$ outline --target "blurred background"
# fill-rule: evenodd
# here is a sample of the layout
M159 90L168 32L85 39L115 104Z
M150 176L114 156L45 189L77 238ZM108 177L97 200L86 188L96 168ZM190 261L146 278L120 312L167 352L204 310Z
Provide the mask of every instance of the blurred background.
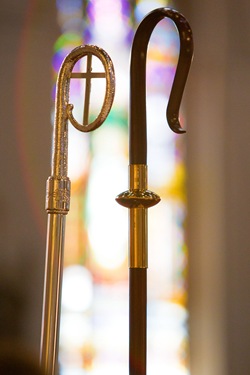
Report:
M0 8L0 110L1 116L0 139L1 168L0 223L0 339L3 343L18 342L31 351L36 358L39 354L46 241L45 184L50 172L55 83L59 67L66 54L79 44L97 44L108 52L114 62L117 87L113 108L105 124L91 134L80 133L69 126L69 176L72 182L71 210L67 217L60 353L61 374L127 374L128 316L127 244L127 210L115 204L115 196L127 188L129 58L133 35L139 22L151 9L170 5L185 15L193 28L195 53L184 97L181 116L182 126L187 129L187 135L174 136L167 125L164 115L178 57L178 36L171 22L162 21L153 32L148 53L147 92L149 188L162 196L161 204L149 210L149 239L148 374L158 371L175 375L248 374L250 365L249 353L250 343L250 299L248 289L250 274L249 216L250 212L248 152L250 142L249 113L250 56L248 15L250 6L246 0L237 5L231 0L218 2L215 7L209 0L186 2L182 1L40 0L2 0ZM71 88L71 101L75 107L75 116L81 121L83 84L76 79ZM92 93L92 109L95 114L100 107L99 94L103 88L99 86Z

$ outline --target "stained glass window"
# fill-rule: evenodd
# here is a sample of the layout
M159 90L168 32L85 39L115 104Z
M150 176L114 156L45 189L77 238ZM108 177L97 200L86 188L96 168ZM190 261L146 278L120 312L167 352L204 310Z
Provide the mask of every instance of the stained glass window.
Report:
M67 217L60 343L60 365L62 375L81 374L128 374L128 282L127 253L128 211L115 202L116 195L128 188L128 127L129 59L133 35L138 23L151 10L168 5L168 1L90 0L57 0L58 23L61 29L61 37L56 41L53 66L56 77L61 62L67 53L80 44L95 44L106 50L113 60L116 74L116 94L112 110L104 125L92 133L80 133L69 125L69 175L72 187L70 212ZM187 256L184 227L186 211L184 182L185 178L184 156L185 151L183 138L172 133L166 124L165 111L178 57L179 46L178 35L171 21L163 20L158 24L151 37L148 53L147 74L148 159L149 171L149 188L161 196L162 200L160 204L149 210L149 255L148 290L148 374L167 373L174 375L188 375L187 352L186 266ZM74 104L76 117L81 121L83 97L83 83L77 79L71 82L70 101ZM92 109L99 111L103 87L93 82Z

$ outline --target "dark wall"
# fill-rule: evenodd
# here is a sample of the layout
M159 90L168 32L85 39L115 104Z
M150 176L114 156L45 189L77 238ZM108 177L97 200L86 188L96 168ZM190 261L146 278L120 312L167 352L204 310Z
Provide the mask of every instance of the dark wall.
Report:
M226 140L226 151L228 158L226 169L226 187L225 191L226 203L225 211L227 236L226 237L226 249L225 258L227 281L227 331L228 365L229 369L228 374L248 374L250 367L249 349L250 345L250 295L249 291L250 281L250 176L250 128L249 124L250 116L250 42L250 26L249 22L250 6L249 2L245 0L238 4L231 2L228 7L228 42L229 46L227 66L227 110L226 125L228 133Z
M189 202L188 221L189 261L191 360L191 375L209 375L213 374L244 375L249 373L250 363L249 349L250 345L250 239L249 228L250 206L250 170L249 163L250 129L249 125L250 111L250 96L249 92L250 78L250 27L248 19L250 12L250 3L245 0L239 3L231 0L216 2L195 0L185 5L182 9L188 17L193 28L195 43L195 56L188 85L188 92L186 96L188 127L188 190ZM183 4L179 1L180 9Z
M0 157L0 226L1 230L0 241L0 340L7 336L13 339L21 340L35 351L39 349L43 285L46 229L46 214L44 210L45 183L50 171L51 120L50 122L52 78L51 61L53 53L53 44L56 38L55 11L55 5L53 1L36 0L30 1L2 0L0 7Z

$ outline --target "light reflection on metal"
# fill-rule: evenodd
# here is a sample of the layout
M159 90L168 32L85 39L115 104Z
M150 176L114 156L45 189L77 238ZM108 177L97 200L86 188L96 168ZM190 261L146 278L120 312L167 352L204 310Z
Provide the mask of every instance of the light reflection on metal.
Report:
M146 375L146 319L147 297L147 279L148 237L147 208L157 204L161 198L147 189L147 143L146 120L146 62L148 43L153 30L159 21L165 18L170 18L174 23L179 33L180 43L179 58L167 108L167 118L170 128L177 133L185 133L179 122L179 109L193 55L193 41L191 28L184 16L171 8L159 8L148 14L141 22L135 34L132 47L130 71L130 124L129 128L130 138L129 142L130 152L129 156L130 180L129 190L117 195L116 201L129 209L129 285L129 375Z
M41 336L41 349L40 356L41 366L47 375L54 375L58 373L58 352L60 319L60 312L64 243L65 219L70 207L70 181L67 175L68 165L68 119L74 127L83 132L88 132L96 129L103 123L108 115L112 105L115 91L115 80L113 64L107 53L102 49L96 46L86 45L77 47L66 57L61 66L57 81L56 101L55 108L55 118L53 138L53 146L51 174L47 182L46 209L48 214L48 218L44 291L43 310ZM85 94L84 113L84 120L83 125L77 122L73 115L73 105L69 103L69 90L71 78L85 78L88 82ZM106 91L103 105L98 116L93 122L89 123L90 84L92 78L106 78ZM86 73L71 73L77 61L86 56L87 56L88 64L88 69ZM100 60L104 68L104 72L98 73L92 73L91 65L92 55Z

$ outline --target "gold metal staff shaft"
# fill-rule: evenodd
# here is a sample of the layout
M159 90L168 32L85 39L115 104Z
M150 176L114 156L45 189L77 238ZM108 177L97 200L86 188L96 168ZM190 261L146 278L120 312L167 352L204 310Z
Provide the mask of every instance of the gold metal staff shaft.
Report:
M60 309L63 266L64 237L66 216L70 207L70 181L67 175L68 163L68 119L79 130L85 132L91 131L99 127L105 120L111 108L113 101L115 89L115 81L113 64L107 53L101 48L94 46L85 45L76 48L66 57L61 66L57 82L54 131L53 136L53 146L51 174L47 182L46 207L48 217L46 255L43 308L41 336L41 344L40 359L41 365L46 375L54 375L58 373L58 353L60 321ZM87 123L88 117L84 115L85 120L83 125L78 123L72 115L73 105L69 103L69 87L71 78L84 78L88 79L88 86L90 91L90 82L91 78L106 78L106 91L103 105L99 114L93 122ZM93 55L101 60L105 73L92 73L91 66L86 74L72 73L73 68L77 61L85 56L90 62ZM90 92L85 97L84 112L89 113L89 100Z
M51 214L48 215L47 244L46 274L44 295L44 303L41 348L41 364L47 374L54 374L58 373L58 347L59 343L60 313L61 287L62 281L64 237L65 223L66 215L58 214L59 215Z

